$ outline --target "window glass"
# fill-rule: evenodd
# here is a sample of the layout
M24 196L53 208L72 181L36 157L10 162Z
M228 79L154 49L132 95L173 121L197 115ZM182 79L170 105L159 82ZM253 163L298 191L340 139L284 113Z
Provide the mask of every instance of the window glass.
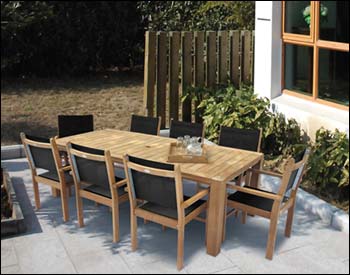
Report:
M290 33L306 35L310 35L311 12L310 1L285 1L285 32Z
M312 94L313 65L313 48L311 47L302 46L289 44L285 44L285 81L285 89L302 93L311 96Z
M344 105L349 105L349 52L344 52L336 51L325 49L320 49L319 56L319 93L318 97L322 99L338 103Z
M320 39L323 40L334 41L338 42L349 43L349 1L320 1Z

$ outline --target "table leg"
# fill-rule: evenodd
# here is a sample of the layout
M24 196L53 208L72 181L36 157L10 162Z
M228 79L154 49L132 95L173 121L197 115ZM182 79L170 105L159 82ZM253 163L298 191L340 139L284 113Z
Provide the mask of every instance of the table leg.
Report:
M260 174L256 173L252 173L251 177L250 184L251 187L258 188L258 187L260 183ZM263 159L261 159L257 164L252 167L254 169L256 169L261 170L263 165Z
M222 183L215 183L210 186L210 191L208 211L207 224L206 242L207 250L207 254L214 256L217 256L220 252L222 240L224 215L224 209L226 189L226 185L223 181Z

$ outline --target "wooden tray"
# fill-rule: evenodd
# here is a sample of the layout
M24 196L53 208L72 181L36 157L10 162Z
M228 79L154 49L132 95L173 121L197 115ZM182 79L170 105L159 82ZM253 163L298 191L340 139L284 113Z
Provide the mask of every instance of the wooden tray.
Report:
M179 152L178 148L176 147L176 143L171 143L169 147L168 162L175 163L208 163L207 151L205 146L202 145L202 155L195 155L183 154L183 152Z

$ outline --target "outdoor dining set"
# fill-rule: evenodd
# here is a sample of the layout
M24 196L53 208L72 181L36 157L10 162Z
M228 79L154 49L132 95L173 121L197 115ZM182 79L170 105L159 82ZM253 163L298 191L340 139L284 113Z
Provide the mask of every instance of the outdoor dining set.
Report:
M294 158L290 157L286 160L282 174L262 170L264 155L260 151L262 131L258 129L239 129L221 126L217 145L205 140L205 126L201 124L171 120L167 136L161 135L161 118L132 115L129 132L112 129L94 130L93 115L58 115L58 135L49 139L21 133L21 138L32 174L35 203L36 208L40 209L39 182L51 186L53 196L61 198L62 203L63 221L69 221L68 199L74 186L78 223L80 227L84 226L83 198L111 208L114 242L119 242L119 205L125 202L130 204L130 216L131 246L133 251L137 249L137 218L142 218L145 223L150 222L161 224L164 228L172 228L178 231L177 252L177 268L182 270L184 258L184 239L185 225L194 219L204 223L206 251L210 255L215 256L220 253L221 244L225 239L226 219L233 215L241 217L242 224L246 222L247 215L264 217L270 220L266 252L266 258L273 259L279 214L288 210L284 236L290 237L291 233L296 199L296 194L304 173L309 154L308 149ZM260 174L281 178L278 192L274 193L259 188ZM184 186L193 181L197 190L194 195L185 194ZM126 176L122 178L116 176L118 171L123 171Z

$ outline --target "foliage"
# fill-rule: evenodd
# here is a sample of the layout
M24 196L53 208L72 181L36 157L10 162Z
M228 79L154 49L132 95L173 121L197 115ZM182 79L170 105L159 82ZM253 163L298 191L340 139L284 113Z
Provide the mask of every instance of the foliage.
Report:
M143 55L142 51L144 38L142 25L140 25L141 17L137 11L137 3L130 1L84 1L73 2L63 1L1 1L1 34L2 38L1 59L1 71L5 73L49 75L84 73L116 66L129 66L133 63L141 63Z
M252 30L254 27L254 22L255 6L254 1L140 1L138 5L140 11L143 17L145 24L149 30L164 31L182 31L205 30L223 30L246 29Z
M315 143L313 146L313 152L309 160L309 168L306 177L306 179L316 186L318 190L325 195L332 194L334 198L340 200L346 198L348 199L349 193L349 139L346 134L338 130L332 131L322 128L317 131ZM338 192L340 188L341 192Z
M263 128L262 149L267 158L274 158L288 154L296 154L305 147L306 141L305 136L295 119L286 119L284 115L280 113L274 113L270 111L270 101L266 98L261 98L254 94L253 87L249 86L243 86L238 89L231 85L226 87L220 86L211 89L199 87L191 88L187 89L183 100L188 97L201 103L196 110L203 119L206 126L206 134L208 138L213 141L217 141L219 130L221 125L231 127L253 129Z

